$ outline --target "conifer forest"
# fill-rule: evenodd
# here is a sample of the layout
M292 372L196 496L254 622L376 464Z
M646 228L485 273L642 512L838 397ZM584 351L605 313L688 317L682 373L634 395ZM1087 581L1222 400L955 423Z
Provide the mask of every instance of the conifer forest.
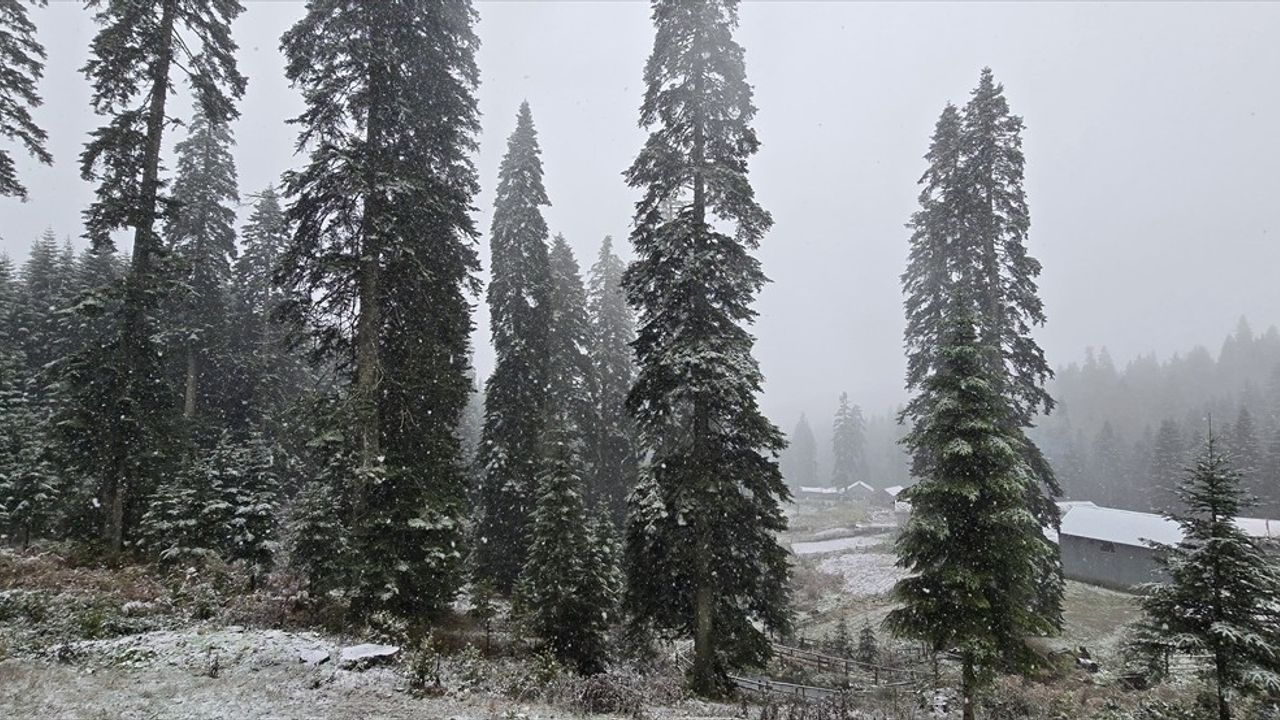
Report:
M744 720L1280 720L1280 174L1280 4L1120 4L462 0L0 0L0 717L69 720L730 718Z

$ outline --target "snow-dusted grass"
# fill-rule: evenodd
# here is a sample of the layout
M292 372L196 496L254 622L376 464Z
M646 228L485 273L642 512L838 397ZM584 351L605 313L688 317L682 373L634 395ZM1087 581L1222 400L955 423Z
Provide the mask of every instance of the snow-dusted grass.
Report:
M846 596L854 598L877 596L888 593L899 579L905 577L907 573L894 565L896 559L893 555L875 552L850 552L831 556L823 559L818 565L818 571L840 576L844 581L844 592Z

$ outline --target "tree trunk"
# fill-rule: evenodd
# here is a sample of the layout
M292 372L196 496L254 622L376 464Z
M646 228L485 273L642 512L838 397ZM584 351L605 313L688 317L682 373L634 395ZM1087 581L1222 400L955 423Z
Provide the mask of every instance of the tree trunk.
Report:
M1216 692L1217 690L1218 714L1219 720L1231 720L1231 712L1227 690L1225 686L1225 679L1227 675L1227 659L1221 650L1215 653Z
M963 657L962 670L962 700L963 704L962 713L963 720L975 720L975 707L976 677L971 654L967 653Z
M183 412L184 418L191 419L195 416L199 365L196 351L194 347L187 347L186 375Z
M370 104L365 131L366 160L363 215L361 221L362 247L357 281L359 307L356 328L356 385L357 419L360 442L360 468L353 506L354 520L359 518L365 506L368 474L381 463L380 436L380 413L378 392L381 376L379 347L381 275L381 190L378 175L382 170L380 166L386 81L385 57L376 54L368 68ZM370 4L367 28L372 44L382 45L381 32L375 18L375 8Z
M159 182L158 173L165 119L165 109L173 50L173 40L177 0L163 0L160 35L164 40L150 78L151 85L146 116L146 143L130 272L126 285L121 341L125 373L124 399L133 396L138 385L148 382L146 360L150 340L146 325L146 311L152 284L153 261L157 248L154 225ZM125 466L129 452L141 452L142 448L122 447L117 454L114 478L107 487L109 509L104 537L112 554L118 556L122 550L124 531L124 506L131 479ZM126 436L122 442L141 442L143 438ZM146 421L136 417L131 419L135 425Z
M704 585L698 588L695 594L695 631L694 658L692 672L692 691L706 697L717 697L722 693L721 680L712 638L713 628L713 593L710 585Z

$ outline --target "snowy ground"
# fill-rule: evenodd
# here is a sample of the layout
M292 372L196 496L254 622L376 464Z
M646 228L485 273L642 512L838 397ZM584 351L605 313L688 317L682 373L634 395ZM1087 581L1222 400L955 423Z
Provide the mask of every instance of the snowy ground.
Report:
M424 697L411 693L404 673L390 666L348 671L331 661L312 667L298 660L302 652L319 648L337 653L339 642L315 633L199 627L104 640L75 642L53 653L63 660L8 659L0 663L0 718L52 720L351 720L429 718L529 720L592 717L569 708L471 690L453 666L445 667L445 693ZM733 708L685 700L675 706L645 708L653 718L732 717Z
M885 537L881 535L859 535L861 536L842 537L833 539L809 542L799 542L792 544L791 549L794 554L798 556L824 554L839 551L862 549L868 548L885 542Z

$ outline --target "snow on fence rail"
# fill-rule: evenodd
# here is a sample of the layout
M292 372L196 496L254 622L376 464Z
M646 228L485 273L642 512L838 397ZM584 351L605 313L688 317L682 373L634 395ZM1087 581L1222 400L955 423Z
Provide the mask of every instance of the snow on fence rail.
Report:
M881 665L827 655L813 651L773 643L772 647L775 653L782 657L816 666L819 669L829 669L841 671L848 676L854 669L872 673L875 684L880 684L881 675L892 676L905 676L909 680L902 682L885 684L909 684L916 679L918 673L914 669Z

